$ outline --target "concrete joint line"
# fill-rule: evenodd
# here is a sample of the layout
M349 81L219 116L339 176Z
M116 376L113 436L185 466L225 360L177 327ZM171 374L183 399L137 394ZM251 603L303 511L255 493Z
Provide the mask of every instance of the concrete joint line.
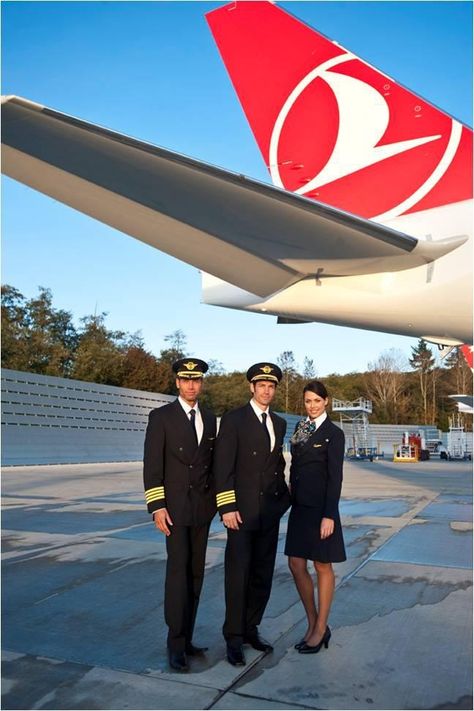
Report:
M222 697L234 688L238 681L239 681L257 665L265 655L263 653L260 655L251 662L247 664L240 674L236 677L226 689L220 691L217 696L210 705L205 707L203 711L207 711L213 707Z

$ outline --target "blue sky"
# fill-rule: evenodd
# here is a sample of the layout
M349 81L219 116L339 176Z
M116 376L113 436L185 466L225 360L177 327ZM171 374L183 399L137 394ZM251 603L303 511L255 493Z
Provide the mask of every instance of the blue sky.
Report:
M204 14L222 3L204 2L16 2L2 2L2 93L19 95L64 112L267 182L269 177L205 22ZM275 360L282 351L292 350L300 364L306 355L314 359L318 375L363 370L385 350L397 347L408 357L415 339L318 324L277 326L275 318L201 305L199 271L6 178L3 182L3 283L13 284L28 297L36 293L38 285L52 288L55 306L72 311L76 319L95 312L108 312L107 326L132 332L141 331L147 348L158 355L165 335L179 328L188 336L189 352L203 358L220 360L226 370L245 369L255 360ZM280 2L281 6L463 122L472 124L472 4L468 2L357 2Z

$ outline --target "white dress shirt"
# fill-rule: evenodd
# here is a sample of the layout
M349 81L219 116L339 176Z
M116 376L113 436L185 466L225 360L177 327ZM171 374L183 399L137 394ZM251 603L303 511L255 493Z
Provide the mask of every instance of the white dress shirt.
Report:
M324 412L319 416L317 417L313 420L308 416L305 421L315 422L316 427L316 431L326 419L327 418L327 414L328 413Z
M192 409L195 411L195 425L198 442L200 444L203 434L203 430L204 428L203 423L202 416L200 412L198 402L195 403L194 407L192 407L184 400L179 396L178 399L180 404L187 416L191 423L191 418L189 414Z
M268 407L263 411L253 398L250 401L250 405L261 423L263 424L262 414L265 413L267 414L266 422L266 426L270 437L271 451L274 449L276 440L274 428L273 424Z

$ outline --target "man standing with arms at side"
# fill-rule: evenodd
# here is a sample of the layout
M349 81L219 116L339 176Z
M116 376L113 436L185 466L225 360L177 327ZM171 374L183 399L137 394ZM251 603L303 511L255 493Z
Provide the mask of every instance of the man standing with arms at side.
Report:
M227 645L227 660L235 667L246 664L242 646L246 642L259 651L272 652L272 647L259 636L258 628L270 595L278 538L280 518L290 505L289 493L284 476L285 462L282 451L287 422L268 409L282 375L279 367L270 363L258 363L249 368L247 374L252 398L248 404L223 416L216 445L214 464L218 510L228 531L225 558L225 586L226 614L223 630Z
M216 434L216 419L212 412L199 408L198 399L202 389L203 377L209 366L200 359L184 358L173 364L179 396L175 402L151 411L146 433L144 453L144 475L145 497L149 513L153 514L155 526L166 535L167 559L164 607L168 633L167 644L170 667L178 671L188 671L187 657L203 654L207 649L193 646L192 637L204 572L205 556L210 523L216 511L215 500L215 489L212 479L212 457Z

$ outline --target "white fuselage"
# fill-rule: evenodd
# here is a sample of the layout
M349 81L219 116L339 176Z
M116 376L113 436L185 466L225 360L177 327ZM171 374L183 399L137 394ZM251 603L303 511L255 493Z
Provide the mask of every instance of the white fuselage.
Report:
M386 222L387 226L417 238L435 241L449 237L468 236L466 243L445 256L425 266L399 271L357 276L328 278L319 280L309 277L263 300L259 297L209 275L203 274L203 303L297 319L425 338L446 345L472 343L472 199L402 216Z

